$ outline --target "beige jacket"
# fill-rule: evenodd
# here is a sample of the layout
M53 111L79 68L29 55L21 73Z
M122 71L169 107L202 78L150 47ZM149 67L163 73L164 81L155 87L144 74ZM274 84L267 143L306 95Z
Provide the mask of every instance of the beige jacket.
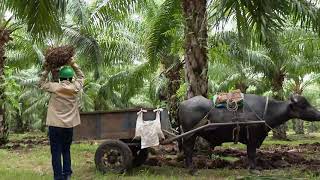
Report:
M74 69L76 76L75 80L72 82L67 81L63 81L59 83L55 82L47 82L48 73L50 73L46 70L42 72L41 77L39 83L40 88L51 93L51 96L49 101L46 121L46 125L51 126L57 127L70 128L76 126L80 124L80 117L78 107L78 101L77 94L82 90L84 82L84 75L77 64L74 63L70 66Z

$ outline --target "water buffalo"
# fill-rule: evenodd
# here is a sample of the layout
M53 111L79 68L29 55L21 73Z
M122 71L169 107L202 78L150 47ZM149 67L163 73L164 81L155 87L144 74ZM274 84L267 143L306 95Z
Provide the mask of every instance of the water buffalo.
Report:
M259 148L271 129L278 126L293 118L297 118L309 121L320 121L320 112L310 105L308 101L303 96L297 95L292 95L288 101L280 101L264 97L251 94L244 94L244 103L242 111L241 109L242 114L251 114L247 116L249 120L259 120L263 119L269 125L259 124L241 126L238 137L239 142L247 145L247 153L249 164L249 169L252 170L256 169L256 164L255 160L256 156L256 149ZM178 114L181 127L183 132L186 132L194 128L205 115L208 114L207 119L213 122L232 122L234 115L234 113L224 108L212 108L213 105L212 101L202 96L197 96L184 101L180 105ZM235 126L220 126L218 127L213 127L202 130L190 136L183 138L182 148L184 152L186 165L189 169L191 174L195 172L192 162L192 158L196 136L200 136L207 140L213 147L218 146L225 142L233 142L235 137L234 134Z

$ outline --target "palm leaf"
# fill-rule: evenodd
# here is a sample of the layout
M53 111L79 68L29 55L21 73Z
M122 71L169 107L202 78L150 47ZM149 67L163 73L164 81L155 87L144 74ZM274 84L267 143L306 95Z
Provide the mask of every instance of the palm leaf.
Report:
M159 54L164 53L170 52L171 44L173 43L173 39L177 37L173 35L176 33L167 33L173 30L176 30L173 32L177 32L177 29L180 29L179 34L181 34L182 26L183 23L182 18L182 12L180 8L180 1L176 0L166 0L159 8L160 10L154 19L151 26L151 31L149 37L148 36L147 53L148 59L151 64L157 64L158 60ZM178 43L182 45L182 42Z
M15 17L16 18L26 23L27 27L27 31L31 32L34 38L45 38L48 34L52 34L61 33L60 21L60 17L64 17L67 1L65 0L49 0L45 1L39 0L30 1L10 0L3 0L4 5L2 6L7 8L14 13Z
M73 18L73 19L76 24L80 24L83 26L87 26L89 22L90 16L88 7L83 0L73 0L68 2L68 6L67 8L68 14L70 14Z
M143 0L120 0L122 1L114 0L98 0L96 3L97 8L94 10L91 16L93 18L93 22L97 25L101 27L113 26L113 22L118 22L128 17L129 14L132 14L138 10L146 4L147 4L147 1Z
M94 70L95 78L97 80L100 76L101 67L102 63L102 56L100 46L97 41L90 33L90 31L81 31L80 29L72 27L65 27L64 30L64 34L67 39L69 43L74 45L83 57L87 57L87 60L86 67L91 67L88 69Z

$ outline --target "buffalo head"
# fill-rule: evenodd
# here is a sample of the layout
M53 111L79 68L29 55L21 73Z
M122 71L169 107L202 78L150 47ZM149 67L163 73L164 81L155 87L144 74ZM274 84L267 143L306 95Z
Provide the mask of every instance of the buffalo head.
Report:
M290 118L296 118L308 121L320 121L320 111L319 111L308 102L306 98L300 95L292 95L290 96L289 107L289 112Z

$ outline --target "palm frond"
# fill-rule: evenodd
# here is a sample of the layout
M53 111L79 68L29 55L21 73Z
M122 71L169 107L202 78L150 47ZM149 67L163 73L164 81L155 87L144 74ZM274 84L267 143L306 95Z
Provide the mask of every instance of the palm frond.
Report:
M134 13L135 12L146 4L147 4L147 0L120 0L122 1L116 0L100 0L96 2L97 6L97 7L93 12L91 16L93 20L94 23L99 26L102 27L112 26L114 22L118 22L126 18L130 14Z
M81 24L83 26L87 26L89 22L90 17L88 8L83 0L71 0L73 1L68 1L68 5L67 10L69 15L70 14L74 20L75 23L77 24Z
M14 37L14 41L9 41L9 42L6 47L6 55L7 57L6 62L8 66L10 66L18 68L28 68L32 66L32 64L38 64L39 62L37 58L37 54L34 48L35 43L32 42L32 38L27 34L26 36L25 32L26 30L23 26L22 28L16 31L10 35Z
M157 61L159 56L158 55L165 52L170 52L171 45L175 37L167 33L168 32L173 30L174 29L181 29L179 32L181 32L182 29L182 13L180 6L180 1L176 0L167 0L159 7L160 11L159 12L154 19L154 20L151 26L151 30L150 34L148 38L147 51L147 55L149 60L151 64L158 64L156 63ZM178 43L181 44L183 43Z
M239 1L227 0L222 1L216 1L213 9L215 13L212 15L218 17L217 19L223 22L227 22L230 18L235 17L238 23L237 22L238 29L242 32L238 32L244 35L248 34L248 30L252 30L264 39L266 38L266 32L274 32L282 28L284 24L285 19L284 18L286 11L289 7L287 1L280 0L268 1L253 1L245 0Z
M302 77L307 74L313 72L318 72L319 62L320 48L319 37L314 33L310 31L299 28L290 28L280 34L280 40L283 47L289 52L287 57L288 61L286 61L286 68L288 73L288 77L292 78L297 77Z
M80 107L81 111L86 112L94 111L94 99L91 98L88 94L83 91L80 94Z
M306 87L310 86L311 85L317 83L315 82L319 82L320 78L320 74L319 73L315 74L316 73L312 73L310 74L309 74L304 77L304 81L302 82L301 87L303 90L307 88Z
M85 112L90 111L97 110L95 106L95 100L99 100L100 98L97 96L100 88L101 88L101 85L98 83L94 82L90 82L90 80L85 83L83 90L80 95L80 109Z
M43 53L35 43L33 46L33 49L36 53L37 54L38 64L42 64L41 65L45 62L45 55Z
M320 16L319 3L317 0L316 1L304 0L291 0L289 1L290 5L290 9L288 9L288 14L290 14L294 24L298 24L299 23L301 27L307 28L311 28L316 32L320 33L320 27L319 20Z
M267 52L263 49L254 50L248 49L247 51L248 63L258 72L266 72L271 69L275 69L276 65L274 61L268 56L268 52Z
M118 29L117 31L109 30L107 35L101 39L101 48L106 50L104 54L105 64L109 65L133 63L135 61L143 61L144 59L143 55L145 54L143 44L144 38L144 34L145 30L142 24L137 24L129 20L125 21L116 25Z
M39 109L42 109L47 107L47 103L48 103L50 97L49 94L43 94L42 96L34 98L30 101L30 106L26 109L25 110L22 114L23 115L29 115L39 111Z
M113 75L109 78L107 82L102 85L98 93L98 97L100 97L105 101L109 100L110 101L115 105L114 107L122 108L127 107L131 105L130 100L133 96L137 94L143 87L144 83L144 79L146 75L150 68L150 64L146 63L130 69L129 70L118 72L119 73Z
M97 41L90 33L91 32L81 31L80 29L71 27L65 27L64 30L64 34L70 43L70 44L74 45L83 57L87 57L87 63L85 63L89 69L93 69L95 72L95 79L98 79L100 75L101 68L100 68L102 64L102 58L100 46Z
M67 1L65 0L49 0L45 1L39 0L30 1L10 0L4 0L4 4L10 11L14 13L16 18L26 23L27 27L27 31L31 32L34 36L32 37L39 38L45 38L49 34L55 34L61 32L60 21L61 17L64 17Z
M16 82L25 87L32 88L37 88L36 85L39 79L38 74L38 68L37 68L33 66L33 67L29 69L23 70L18 71L16 74L12 75L12 78L15 79Z

